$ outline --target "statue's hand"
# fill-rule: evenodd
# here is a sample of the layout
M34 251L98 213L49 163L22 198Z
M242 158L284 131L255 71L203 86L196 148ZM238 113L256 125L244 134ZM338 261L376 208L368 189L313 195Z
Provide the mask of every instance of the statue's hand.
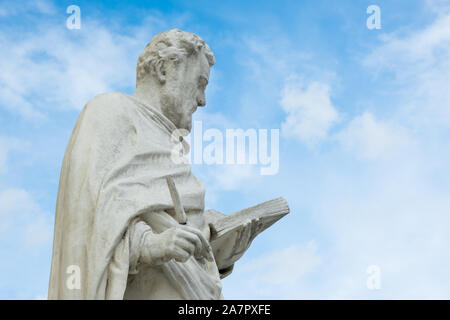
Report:
M259 223L258 219L250 219L234 230L223 235L219 238L212 241L212 246L214 251L216 264L220 270L225 270L230 268L244 254L251 244L253 240L258 233Z
M240 228L239 233L237 239L234 255L241 257L251 244L256 235L257 235L258 221L257 219L250 219L252 220L247 220L245 224Z
M186 262L192 254L196 257L204 256L209 260L213 260L212 250L209 244L200 231L192 227L185 225L177 225L179 226L172 227L159 234L149 233L147 234L141 249L141 261L147 264L154 265L159 265L173 259L179 262Z

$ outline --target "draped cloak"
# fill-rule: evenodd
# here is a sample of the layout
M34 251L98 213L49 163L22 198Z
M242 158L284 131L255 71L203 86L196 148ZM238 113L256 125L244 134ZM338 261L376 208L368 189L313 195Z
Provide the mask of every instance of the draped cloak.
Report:
M185 210L204 211L204 185L191 172L189 164L171 161L171 157L179 144L171 135L176 128L172 122L150 106L141 103L130 96L119 93L101 94L89 101L80 114L67 147L61 170L55 218L54 240L48 299L122 299L126 289L130 266L133 260L130 245L129 226L136 217L173 210L174 206L164 177L172 174ZM187 262L181 263L171 260L161 267L183 299L221 299L221 287L218 272L207 268L192 256ZM79 285L67 283L79 275ZM149 226L155 229L165 229L160 225Z

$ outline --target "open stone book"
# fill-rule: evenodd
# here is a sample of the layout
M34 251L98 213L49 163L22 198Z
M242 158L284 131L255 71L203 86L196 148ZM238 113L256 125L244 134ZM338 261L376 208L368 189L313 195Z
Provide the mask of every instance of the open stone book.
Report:
M233 265L244 253L248 248L255 237L284 216L289 213L289 208L285 199L280 197L242 210L229 215L226 215L214 210L208 210L208 215L212 218L212 222L209 223L211 231L211 244L218 267L224 277L230 273Z

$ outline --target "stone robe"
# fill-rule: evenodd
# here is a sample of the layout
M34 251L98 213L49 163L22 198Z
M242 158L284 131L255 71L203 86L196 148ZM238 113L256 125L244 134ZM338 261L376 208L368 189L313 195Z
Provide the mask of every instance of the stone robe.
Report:
M204 226L204 186L191 172L189 164L172 162L171 155L179 142L170 136L176 127L159 112L127 95L119 93L110 93L97 96L87 104L80 114L67 147L61 171L55 219L54 240L49 290L49 299L222 299L219 271L215 263L192 257L184 264L172 260L159 266L147 266L139 263L139 247L146 232L159 233L177 223L170 214L174 208L165 179L165 175L172 175L181 197L189 221L200 222ZM69 282L79 275L79 287Z

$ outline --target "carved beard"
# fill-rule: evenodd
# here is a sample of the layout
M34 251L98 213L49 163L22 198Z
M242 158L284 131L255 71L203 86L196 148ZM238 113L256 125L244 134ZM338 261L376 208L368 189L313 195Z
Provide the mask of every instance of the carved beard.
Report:
M163 114L170 120L172 121L177 128L181 129L185 129L190 132L192 125L192 108L191 104L187 105L186 106L187 102L175 95L167 91L172 91L164 88L161 95L161 106Z

